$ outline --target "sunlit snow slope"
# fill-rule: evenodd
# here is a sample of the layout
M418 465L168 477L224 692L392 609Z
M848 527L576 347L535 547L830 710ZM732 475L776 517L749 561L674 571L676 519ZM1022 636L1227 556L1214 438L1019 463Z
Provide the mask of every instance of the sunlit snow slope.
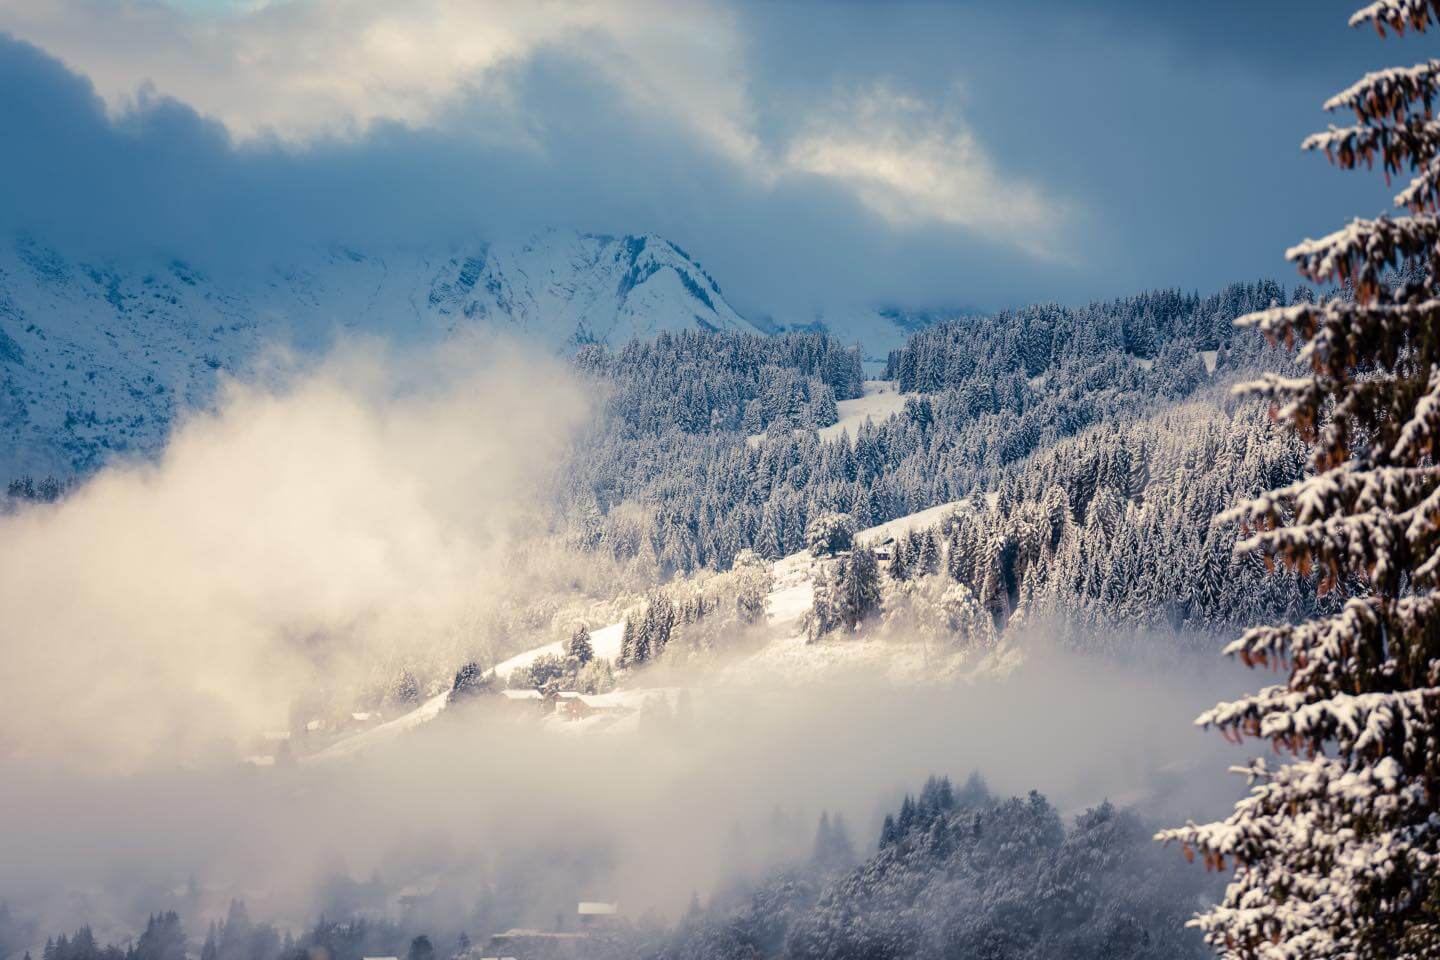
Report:
M807 552L800 552L772 563L773 586L766 600L767 620L771 628L771 639L765 645L727 666L717 681L738 683L813 680L831 670L846 670L864 666L879 676L891 675L907 683L922 678L943 679L928 651L918 645L900 645L878 640L847 638L816 644L808 643L803 628L804 615L812 608L818 561ZM393 721L335 742L309 759L325 761L348 757L395 738L436 718L444 709L448 694L440 694ZM857 533L857 541L867 546L939 523L959 503L946 503ZM612 659L619 653L624 627L623 620L591 631L592 646L597 656ZM496 665L489 673L502 682L511 672L529 665L542 654L561 654L561 644L557 642L520 653ZM586 697L587 702L638 706L648 697L668 691L639 683L603 697ZM1018 663L1018 654L1007 650L992 658L988 670L1008 670Z

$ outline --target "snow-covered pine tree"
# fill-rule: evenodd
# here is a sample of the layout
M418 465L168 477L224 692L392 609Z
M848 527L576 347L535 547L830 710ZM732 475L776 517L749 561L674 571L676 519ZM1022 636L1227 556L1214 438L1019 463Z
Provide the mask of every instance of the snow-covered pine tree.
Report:
M874 552L868 547L858 547L843 562L838 586L839 614L841 622L852 629L879 611L881 604L881 594L878 565Z
M896 540L892 548L892 556L887 571L891 579L897 582L903 582L909 579L911 575L909 557L905 539L901 538Z
M1313 444L1312 475L1243 503L1223 517L1241 523L1241 549L1319 577L1322 591L1357 580L1362 584L1337 612L1301 623L1252 628L1227 649L1248 665L1287 670L1288 680L1208 711L1199 720L1230 738L1266 738L1291 761L1277 766L1258 758L1245 768L1253 787L1226 821L1162 832L1213 867L1236 869L1222 902L1193 921L1226 956L1278 958L1431 958L1440 956L1440 592L1440 300L1435 293L1440 257L1440 128L1432 110L1440 96L1440 59L1373 72L1326 103L1329 110L1354 112L1355 123L1313 136L1305 142L1344 169L1382 164L1387 177L1409 171L1414 179L1395 199L1406 215L1354 221L1337 233L1293 247L1287 254L1310 281L1343 284L1344 295L1260 311L1240 321L1291 347L1310 373L1302 377L1269 376L1242 389L1271 399L1274 411ZM1377 0L1350 20L1380 32L1426 31L1440 23L1440 0Z
M919 551L915 558L913 566L914 575L921 577L935 573L939 566L939 551L933 530L926 530L921 534Z
M813 556L830 556L850 550L857 527L854 518L848 514L833 512L821 513L811 519L805 530L805 542Z
M566 658L574 660L578 668L594 659L594 651L590 634L586 625L580 624L566 641L564 651Z
M421 695L420 687L413 673L407 669L403 669L392 681L387 689L385 699L388 704L407 709L419 702Z
M615 666L622 669L636 665L639 661L637 647L638 643L636 615L632 612L626 616L622 630L622 639Z

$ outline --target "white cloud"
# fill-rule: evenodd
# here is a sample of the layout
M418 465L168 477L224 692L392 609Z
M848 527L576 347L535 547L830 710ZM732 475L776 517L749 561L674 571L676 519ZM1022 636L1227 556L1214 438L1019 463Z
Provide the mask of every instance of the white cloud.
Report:
M474 625L503 597L523 596L514 552L545 508L546 480L587 411L587 402L558 361L480 335L402 354L369 342L348 345L317 366L229 384L216 412L195 414L177 428L158 463L115 464L61 502L0 517L0 609L5 610L5 670L0 681L0 765L13 755L107 771L226 757L260 730L284 728L287 704L326 685L339 689L403 665L441 676L490 642ZM527 391L538 380L547 384L544 404L532 402Z
M464 134L543 154L546 114L515 95L516 72L539 56L556 55L589 69L626 109L696 143L763 189L795 173L820 178L850 193L871 212L896 226L942 225L961 229L1039 257L1057 257L1067 209L1037 186L1004 174L961 118L877 84L842 96L810 117L781 117L777 129L799 130L798 136L762 137L747 63L747 39L734 11L712 0L659 3L649 0L529 0L523 3L484 0L279 0L234 5L222 13L194 13L156 0L0 0L0 28L37 43L89 76L113 112L124 113L147 86L219 119L237 140L273 136L298 145L322 137L356 137L383 120L415 127L464 125ZM455 106L483 104L484 123Z
M220 120L239 140L267 134L293 141L361 133L380 120L424 127L441 117L446 106L463 95L504 103L507 95L506 71L545 50L562 50L588 61L634 100L664 109L679 107L692 124L730 151L748 151L743 102L734 72L738 59L733 21L722 11L703 3L679 3L660 9L642 0L617 0L602 5L573 0L530 0L524 3L466 0L322 0L273 2L239 7L224 13L195 13L153 0L0 0L0 27L48 50L90 77L114 113L131 107L137 90L150 86Z
M881 86L842 100L827 113L817 116L790 145L785 158L790 169L846 182L866 205L892 223L940 222L995 234L1038 256L1056 256L1057 231L1066 217L1065 206L1031 184L1004 176L966 126L939 115L925 104Z

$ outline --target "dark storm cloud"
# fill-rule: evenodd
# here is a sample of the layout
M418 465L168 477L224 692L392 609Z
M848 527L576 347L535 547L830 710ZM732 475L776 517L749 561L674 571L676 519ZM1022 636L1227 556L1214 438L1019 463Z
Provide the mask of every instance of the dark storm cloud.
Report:
M1325 124L1320 102L1364 69L1414 55L1346 27L1347 3L1208 4L1101 2L1084 5L1025 0L1017 4L755 5L735 9L756 157L740 161L667 113L636 100L574 52L543 47L506 68L507 102L457 95L427 124L377 121L361 136L321 136L300 144L261 137L235 142L221 123L156 93L142 96L129 111L107 111L84 76L22 41L0 38L0 118L8 146L0 155L0 219L111 255L140 247L197 259L280 258L287 243L436 244L556 226L614 233L650 230L672 237L704 261L741 308L799 318L816 306L862 300L917 305L993 306L1052 298L1073 301L1171 285L1200 289L1262 274L1291 280L1282 249L1304 237L1336 228L1347 214L1374 215L1388 204L1388 193L1361 177L1339 175L1297 149L1303 135ZM1007 226L1002 212L973 223L914 215L918 200L897 217L846 179L786 165L787 149L877 91L931 123L905 143L941 164L961 165L954 143L973 144L979 158L978 200L1035 189L1035 223ZM1046 232L1040 253L1016 239Z

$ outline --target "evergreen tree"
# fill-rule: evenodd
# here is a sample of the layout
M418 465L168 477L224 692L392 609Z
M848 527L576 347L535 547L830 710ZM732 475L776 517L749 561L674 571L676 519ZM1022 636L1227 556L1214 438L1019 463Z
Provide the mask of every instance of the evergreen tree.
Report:
M887 813L884 819L879 841L879 849L883 850L892 844L897 841L897 828L895 820L892 814Z
M173 910L149 916L145 930L138 939L133 950L133 960L186 960L186 938L178 916Z
M627 614L622 631L622 637L620 649L616 659L616 668L625 668L637 665L640 661L637 650L638 638L637 640L638 627L635 616Z
M491 688L491 680L476 661L468 661L455 674L449 696L451 703L484 693L489 692Z
M1440 60L1411 67L1375 71L1327 102L1327 109L1353 111L1355 122L1306 140L1344 169L1381 164L1388 175L1410 170L1416 176L1396 200L1408 215L1352 221L1345 229L1289 250L1303 275L1318 284L1340 283L1343 295L1263 310L1241 321L1288 345L1296 344L1306 377L1269 376L1248 386L1313 445L1312 475L1243 503L1230 514L1250 536L1240 548L1320 579L1323 591L1363 585L1333 612L1300 623L1252 628L1227 649L1249 666L1285 669L1286 681L1206 712L1200 720L1234 739L1258 736L1292 759L1278 766L1257 758L1248 768L1252 790L1226 821L1162 832L1211 867L1236 869L1222 903L1196 918L1211 944L1234 957L1429 958L1440 956L1440 520L1440 474L1440 306L1436 282L1440 261L1440 131L1432 111L1440 92ZM1385 32L1426 31L1440 22L1437 0L1376 0L1350 20Z
M824 512L814 517L806 527L805 536L806 545L815 557L832 556L851 550L856 527L853 517L848 513Z
M881 593L878 564L873 550L863 547L852 551L842 564L838 584L839 620L852 629L879 611L881 602Z
M403 709L414 706L419 703L421 695L419 684L411 671L407 669L401 671L392 682L386 693L386 701Z
M892 555L887 571L891 579L897 582L903 582L909 580L911 575L909 564L907 547L905 539L897 539L892 548Z
M936 572L939 566L939 552L933 531L927 530L920 535L919 550L915 558L913 569L913 575L919 577L928 576Z
M587 627L581 623L566 641L564 652L566 658L575 662L577 668L589 663L595 656L590 634Z
M828 811L822 811L819 819L816 836L813 844L811 860L816 865L821 864L827 853L831 842L831 832Z
M820 872L829 872L846 868L852 865L855 859L854 850L842 817L839 813L832 819L827 812L822 810L812 851L811 862Z

